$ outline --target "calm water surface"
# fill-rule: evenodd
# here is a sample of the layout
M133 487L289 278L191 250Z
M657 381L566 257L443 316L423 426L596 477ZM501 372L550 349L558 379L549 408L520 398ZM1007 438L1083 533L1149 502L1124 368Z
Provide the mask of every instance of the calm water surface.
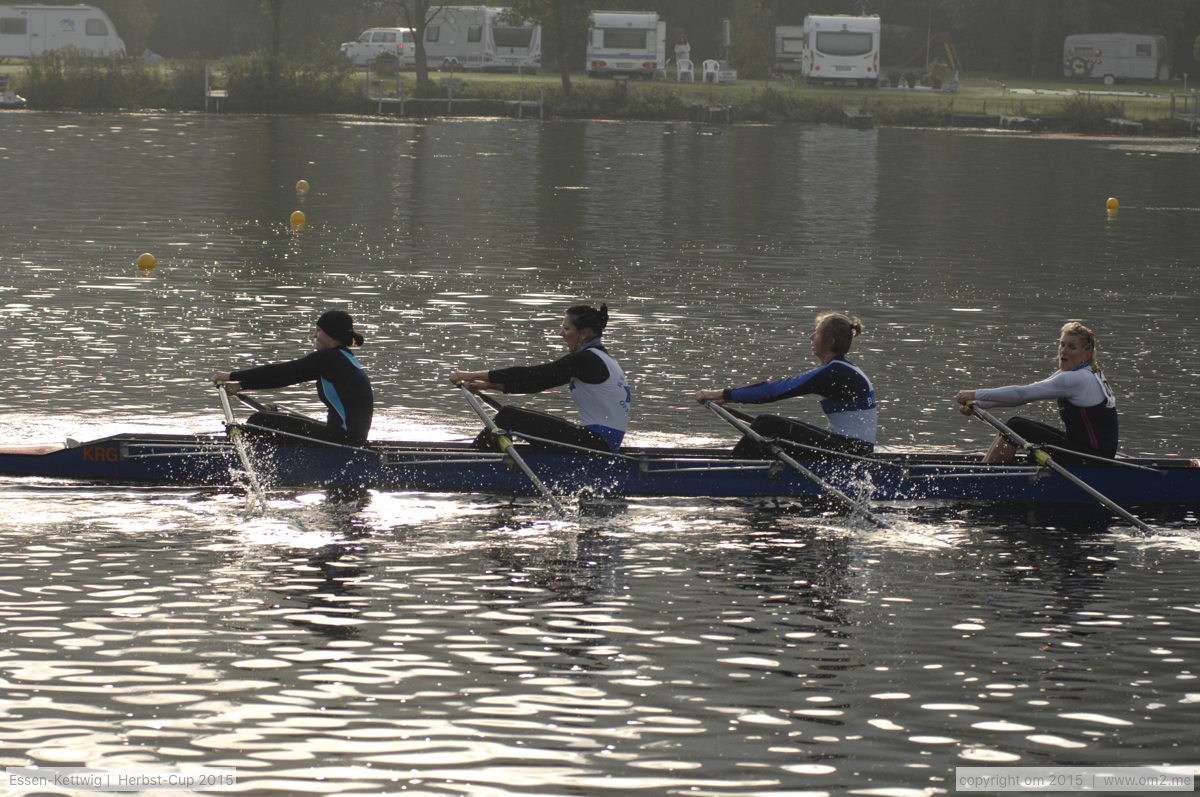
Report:
M735 502L633 501L555 520L539 505L472 496L376 493L341 502L319 493L275 494L266 516L246 518L241 494L202 490L94 488L12 479L0 481L0 765L202 765L237 767L241 794L728 795L953 793L955 766L1199 764L1200 534L1195 516L1157 518L1150 536L1088 509L1055 515L945 508L888 512L892 527L878 531L838 517ZM554 332L565 304L602 298L614 308L610 345L636 381L635 443L730 442L729 430L686 398L693 389L781 376L809 365L806 331L818 310L849 309L869 326L852 355L872 376L881 398L881 442L892 450L975 450L987 445L988 429L951 411L956 389L1029 380L1052 371L1057 328L1070 317L1093 324L1122 410L1123 448L1133 454L1198 454L1200 191L1195 142L1007 136L979 132L461 120L406 124L377 120L0 113L0 315L6 340L0 441L31 442L128 430L219 430L219 409L206 373L305 353L312 321L325 307L349 308L369 338L361 354L377 387L376 438L457 438L475 433L476 420L440 376L453 367L547 359L561 348ZM313 409L311 387L279 392L294 407ZM523 403L561 411L568 399L556 391ZM143 250L160 260L151 273L133 265ZM299 232L286 223L297 208L310 220ZM1123 203L1116 218L1104 213L1108 195ZM815 401L788 410L813 419Z

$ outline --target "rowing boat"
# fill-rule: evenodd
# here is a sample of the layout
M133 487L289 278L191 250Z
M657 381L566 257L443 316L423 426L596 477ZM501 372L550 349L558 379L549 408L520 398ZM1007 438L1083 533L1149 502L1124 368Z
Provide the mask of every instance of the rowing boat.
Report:
M465 442L374 442L367 447L324 445L257 435L248 441L251 461L269 489L355 487L395 491L531 494L531 480L503 454L480 450ZM595 494L610 496L740 498L745 497L822 498L822 485L775 460L736 458L728 448L627 448L618 454L557 450L517 443L522 458L546 486L558 495ZM796 458L821 480L859 499L874 502L995 502L1058 505L1091 503L1092 498L1055 471L1030 464L994 465L980 463L977 455L882 453L866 458L820 458L797 453ZM199 435L126 433L56 449L0 449L0 474L104 484L233 486L243 483L244 467L228 434ZM1119 504L1200 508L1200 468L1187 459L1124 459L1115 464L1071 466L1072 473Z

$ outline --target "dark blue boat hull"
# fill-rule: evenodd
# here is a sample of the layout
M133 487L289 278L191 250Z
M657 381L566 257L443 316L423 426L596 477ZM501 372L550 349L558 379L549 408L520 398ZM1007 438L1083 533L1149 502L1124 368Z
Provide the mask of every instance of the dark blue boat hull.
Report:
M522 446L523 457L553 491L570 495L582 493L617 496L736 498L756 497L823 498L823 490L806 477L773 461L734 460L727 449L630 449L621 456L538 451ZM255 469L268 487L288 488L353 486L395 491L531 493L531 483L503 455L477 451L467 444L376 443L369 450L327 446L277 445L260 440L250 446ZM852 496L876 502L954 502L969 501L1045 504L1090 504L1095 500L1055 473L1022 465L1006 466L982 465L975 456L882 454L868 461L803 460L805 467ZM48 454L0 454L0 473L72 481L207 486L239 485L240 462L232 443L223 437L209 436L127 434L102 439ZM1190 467L1187 459L1126 461L1152 470L1106 465L1071 468L1072 472L1118 505L1167 505L1200 508L1200 467Z

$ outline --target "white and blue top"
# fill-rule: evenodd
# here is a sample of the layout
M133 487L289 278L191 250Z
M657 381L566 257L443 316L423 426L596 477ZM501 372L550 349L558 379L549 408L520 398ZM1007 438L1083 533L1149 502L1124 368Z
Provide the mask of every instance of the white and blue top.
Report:
M581 425L598 433L614 452L619 449L627 429L632 396L625 374L614 358L602 347L600 338L594 338L575 351L553 362L535 366L519 366L489 371L488 382L503 384L505 393L534 393L566 384L576 405Z

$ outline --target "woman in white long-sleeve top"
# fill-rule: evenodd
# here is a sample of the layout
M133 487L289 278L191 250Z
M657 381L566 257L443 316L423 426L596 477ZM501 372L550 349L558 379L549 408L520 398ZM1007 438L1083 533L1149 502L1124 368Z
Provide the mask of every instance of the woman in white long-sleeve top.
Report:
M1097 457L1113 458L1118 448L1119 428L1115 398L1096 360L1097 343L1095 333L1080 322L1072 321L1062 327L1058 344L1058 371L1046 379L1030 384L960 391L954 399L963 406L974 400L981 409L1018 406L1038 400L1056 400L1065 430L1018 416L1007 421L1011 430L1029 442L1075 451ZM985 457L985 462L1011 462L1015 457L1016 451L1014 443L999 435ZM1068 455L1056 458L1061 462L1081 461Z

